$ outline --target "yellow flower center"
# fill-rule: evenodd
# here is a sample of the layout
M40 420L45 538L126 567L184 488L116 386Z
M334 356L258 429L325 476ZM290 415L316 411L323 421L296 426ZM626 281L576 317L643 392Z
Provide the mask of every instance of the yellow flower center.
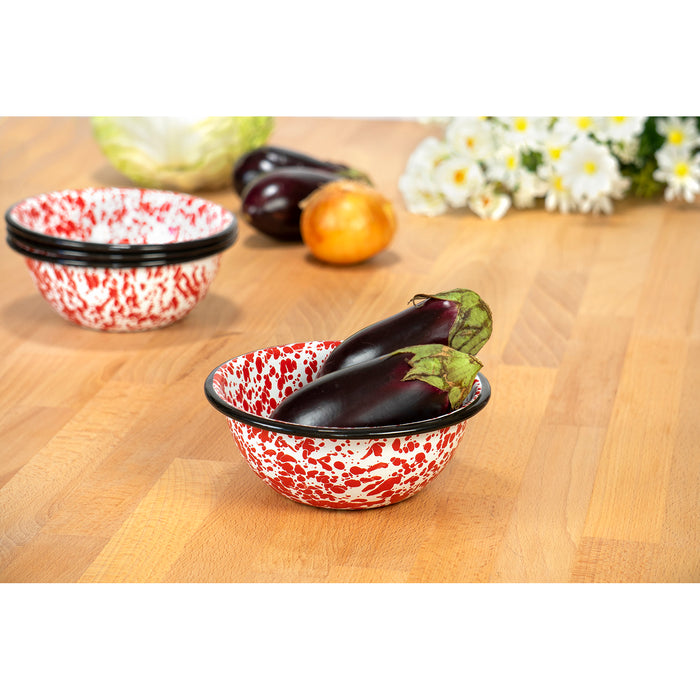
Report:
M591 128L593 121L591 117L578 117L576 122L579 129L584 130L588 130Z
M596 171L597 170L597 166L594 162L590 161L588 161L584 163L584 172L589 175L593 175Z
M623 123L627 118L623 116L613 116L615 117L611 117L611 120L616 123L619 124Z
M515 156L511 154L506 159L506 167L510 170L512 170L516 168L517 162Z
M676 175L681 178L686 177L689 173L689 168L687 163L683 162L678 162L675 166L674 170Z
M472 149L474 148L475 142L474 138L470 136L465 139L465 142L468 149Z
M554 188L558 191L563 192L564 188L561 176L556 176L553 181Z
M463 169L456 170L453 175L453 178L456 184L461 184L465 182L466 176L466 168L461 168Z
M549 150L549 154L551 159L553 160L557 160L559 159L561 155L562 149L561 147L550 147Z
M668 137L669 142L675 145L680 145L684 139L684 135L682 131L678 129L674 129L669 132Z
M516 131L526 131L528 127L528 120L524 117L516 117L514 121L514 127Z

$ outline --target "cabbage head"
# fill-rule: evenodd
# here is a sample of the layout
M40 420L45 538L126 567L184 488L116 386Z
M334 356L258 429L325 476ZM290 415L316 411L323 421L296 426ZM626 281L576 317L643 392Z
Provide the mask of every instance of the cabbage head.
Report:
M274 118L249 116L245 117L208 117L190 118L168 117L92 117L91 122L95 139L102 152L114 167L138 186L161 189L171 189L188 192L219 189L231 186L233 166L238 157L251 150L265 144L274 127Z

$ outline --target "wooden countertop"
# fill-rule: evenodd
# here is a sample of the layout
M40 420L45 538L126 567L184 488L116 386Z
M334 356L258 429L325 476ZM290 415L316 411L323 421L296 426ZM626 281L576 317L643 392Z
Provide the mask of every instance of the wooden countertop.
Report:
M512 210L498 223L455 214L432 219L407 214L396 185L410 151L432 128L412 122L279 118L271 142L351 164L370 173L377 187L395 202L400 227L391 249L359 267L339 268L314 263L302 245L277 245L241 222L239 240L227 253L208 297L184 320L168 328L145 333L110 334L80 329L61 319L36 292L21 258L5 245L0 262L0 582L700 582L700 204L620 203L610 218ZM441 291L460 286L477 290L493 308L494 334L480 354L494 393L488 407L473 419L451 464L424 491L401 504L368 512L336 512L301 506L277 494L256 477L238 453L224 418L205 401L202 383L211 369L239 353L284 342L345 337L366 324L401 310L413 293ZM67 187L130 184L100 155L85 118L5 118L0 121L0 209L30 194ZM204 195L236 212L240 202L232 190Z

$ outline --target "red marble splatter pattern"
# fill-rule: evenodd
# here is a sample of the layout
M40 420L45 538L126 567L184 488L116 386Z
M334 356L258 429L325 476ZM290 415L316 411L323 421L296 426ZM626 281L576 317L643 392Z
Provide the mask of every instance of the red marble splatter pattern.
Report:
M64 318L81 326L104 331L133 331L148 330L167 326L184 317L206 294L219 268L221 254L183 264L136 268L96 268L61 265L26 258L26 263L35 286L52 307Z
M167 191L132 188L83 188L85 189L51 192L28 198L14 206L10 215L18 223L32 230L46 235L73 240L115 244L169 243L203 239L218 233L232 223L232 213L212 202L186 194Z
M381 507L401 501L415 494L439 474L450 460L466 429L466 421L419 435L372 439L331 439L288 435L250 426L229 418L228 423L238 448L253 470L272 488L292 500L317 507L337 509L361 509ZM233 359L221 367L214 377L214 388L221 397L239 409L267 418L285 396L311 380L337 341L314 341L258 350Z

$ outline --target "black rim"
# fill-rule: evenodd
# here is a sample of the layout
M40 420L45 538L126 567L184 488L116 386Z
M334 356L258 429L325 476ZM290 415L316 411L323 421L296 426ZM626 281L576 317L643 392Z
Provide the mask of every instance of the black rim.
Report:
M222 253L226 249L233 243L220 244L176 255L153 254L137 256L82 254L71 251L65 251L58 249L50 251L35 248L19 237L8 233L6 240L8 246L23 256L44 262L78 267L117 268L147 267L187 263Z
M187 242L168 244L100 244L68 240L35 233L15 224L7 223L6 229L8 234L34 248L48 253L56 251L79 255L137 257L158 255L165 256L177 256L192 253L204 248L219 247L223 249L232 245L238 237L237 224L222 232L209 237Z
M303 437L350 439L385 438L421 434L459 423L475 415L484 408L490 399L491 387L485 376L481 372L477 375L481 385L481 391L477 399L473 398L476 389L473 389L465 405L459 409L433 419L393 426L345 428L317 427L299 425L253 415L236 408L221 398L214 388L214 376L225 363L213 370L207 377L204 387L206 397L212 406L227 417L248 425L274 432Z
M195 250L202 247L228 242L229 246L236 239L238 232L238 226L237 217L229 210L213 202L201 200L228 213L232 218L230 223L220 231L204 238L166 244L113 244L78 241L46 235L28 228L13 219L12 212L16 207L37 196L17 201L6 210L5 217L8 232L34 243L42 249L46 250L56 248L66 251L86 252L104 254L138 255L160 253L177 254Z

